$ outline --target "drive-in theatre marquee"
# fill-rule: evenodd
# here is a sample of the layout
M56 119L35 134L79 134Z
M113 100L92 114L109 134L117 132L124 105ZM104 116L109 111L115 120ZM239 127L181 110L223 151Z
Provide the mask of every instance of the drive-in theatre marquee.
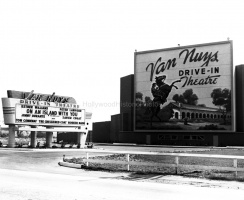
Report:
M233 62L232 41L226 41L220 42L156 50L139 52L135 52L135 119L135 131L204 131L208 130L225 131L234 131L234 122L233 83Z
M12 125L30 125L53 126L61 126L70 127L74 126L77 127L85 124L85 110L76 104L75 100L71 97L57 96L54 94L50 95L42 94L34 94L32 91L31 93L8 90L8 98L2 98L3 111L5 124Z

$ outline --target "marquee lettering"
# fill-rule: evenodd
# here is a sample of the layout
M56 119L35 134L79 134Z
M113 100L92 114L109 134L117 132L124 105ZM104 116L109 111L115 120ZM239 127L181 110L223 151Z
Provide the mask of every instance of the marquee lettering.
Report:
M154 63L150 63L146 68L146 72L147 71L149 67L151 70L150 77L150 81L152 81L155 70L156 70L156 74L158 74L165 71L166 69L169 70L171 66L174 67L175 67L177 63L176 62L176 58L171 59L173 60L169 59L166 63L164 62L161 63L161 59L163 58L159 57L155 64Z
M190 51L188 50L190 49L184 49L184 50L180 52L179 57L180 58L182 54L186 53L184 59L183 64L186 64L187 61L192 62L199 62L203 60L204 62L201 66L201 67L205 66L207 67L210 61L213 62L218 62L218 51L213 54L212 52L208 53L210 52L202 53L204 52L199 53L195 53L196 49L195 48Z
M183 49L179 54L179 58L182 58L182 64L185 65L188 63L195 62L201 62L200 68L189 69L189 68L184 69L180 69L178 72L179 77L184 81L182 87L189 86L198 85L217 84L217 81L220 76L221 75L209 75L205 78L194 78L192 77L196 75L196 76L208 74L214 74L219 73L219 67L203 68L201 67L208 67L210 62L218 62L218 55L219 51L213 52L196 52L196 47L191 50L187 49ZM168 59L167 63L162 61L162 57L159 57L155 63L152 62L147 65L146 70L146 71L150 70L150 81L154 81L153 80L154 75L157 75L164 72L165 70L169 70L176 66L177 65L176 58L170 59Z
M26 100L41 101L51 102L64 103L69 102L69 97L57 96L56 97L54 92L52 95L35 94L34 95L33 91L27 96L25 96L27 94L24 94L25 99Z
M180 79L185 81L183 85L182 86L182 87L195 85L202 85L213 84L217 84L217 81L220 76L221 75L209 76L211 75L207 76L206 78L192 78L192 76L188 77L189 76L180 77L182 78Z

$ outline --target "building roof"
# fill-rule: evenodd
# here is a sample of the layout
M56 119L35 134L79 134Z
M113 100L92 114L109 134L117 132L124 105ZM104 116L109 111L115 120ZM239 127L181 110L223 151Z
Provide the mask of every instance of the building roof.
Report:
M180 110L180 108L194 110L209 111L215 112L219 112L220 110L217 108L205 107L192 105L180 103L174 102L169 103L174 106L173 107L179 108Z

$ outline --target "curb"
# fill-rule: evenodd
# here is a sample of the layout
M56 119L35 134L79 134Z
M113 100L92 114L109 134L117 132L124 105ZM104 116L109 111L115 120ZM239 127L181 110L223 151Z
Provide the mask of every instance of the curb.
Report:
M34 149L30 148L24 148L26 147L22 148L13 148L5 147L1 147L0 150L13 151L17 151L30 152L34 151Z
M64 162L60 162L58 163L60 166L73 168L80 169L85 165L83 164L79 164Z
M234 149L244 149L244 146L228 146L225 148Z
M88 148L11 148L5 147L7 148L1 148L0 146L0 151L2 150L7 151L11 151L26 152L61 152L66 151L64 152L69 151L69 152L76 151L82 151Z

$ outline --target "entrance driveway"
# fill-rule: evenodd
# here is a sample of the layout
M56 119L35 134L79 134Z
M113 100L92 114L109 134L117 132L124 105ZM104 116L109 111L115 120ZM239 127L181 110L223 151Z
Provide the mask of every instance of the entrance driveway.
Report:
M120 199L175 199L177 198L190 200L191 199L229 199L234 197L238 197L242 198L244 194L243 189L243 183L211 181L196 179L191 179L178 176L174 176L146 175L138 176L132 173L123 172L113 173L61 167L57 164L65 154L68 158L85 156L82 151L75 149L39 149L35 150L27 149L0 149L0 199L14 199L25 200L29 199L33 200L38 199L90 199L109 199L113 200ZM155 151L156 147L152 147L145 149L147 147L133 147L119 146L115 147L102 145L95 148L102 148L108 150L112 150ZM160 147L158 151L163 150Z

